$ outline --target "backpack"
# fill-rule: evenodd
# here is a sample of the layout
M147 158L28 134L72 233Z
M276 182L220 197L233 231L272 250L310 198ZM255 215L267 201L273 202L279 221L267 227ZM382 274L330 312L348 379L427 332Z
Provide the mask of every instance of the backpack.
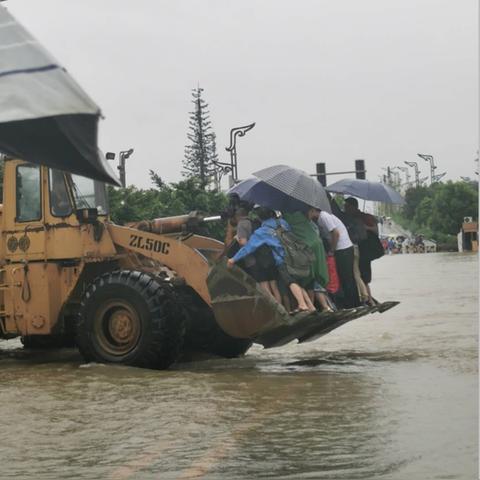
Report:
M373 261L374 260L382 257L385 253L383 246L380 240L376 234L370 231L367 231L367 239L359 243L359 248L360 256L363 257L369 261Z
M295 279L301 280L311 277L312 265L315 260L315 256L311 248L304 242L291 232L282 227L281 223L277 219L277 225L276 232L285 252L284 262L288 273Z

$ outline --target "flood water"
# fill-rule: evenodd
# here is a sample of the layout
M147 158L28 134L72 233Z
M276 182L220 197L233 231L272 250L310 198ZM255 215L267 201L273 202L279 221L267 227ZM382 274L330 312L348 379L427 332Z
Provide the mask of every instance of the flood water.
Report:
M478 256L469 254L416 254L384 257L374 263L373 293L381 300L401 300L401 305L383 314L375 314L351 322L315 342L267 350L254 346L244 359L214 360L181 365L164 372L100 365L85 365L74 351L23 353L17 340L0 342L1 403L0 479L189 479L194 478L217 479L473 479L478 478Z

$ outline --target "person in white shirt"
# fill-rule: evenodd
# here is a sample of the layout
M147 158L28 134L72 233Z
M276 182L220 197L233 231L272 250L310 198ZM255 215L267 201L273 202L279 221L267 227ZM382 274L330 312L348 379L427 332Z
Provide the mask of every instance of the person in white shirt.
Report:
M319 226L325 228L330 234L330 249L327 254L335 257L336 266L343 292L343 307L348 308L353 308L360 305L360 301L357 287L354 275L354 249L347 230L345 226L338 217L325 211L321 211L318 220Z

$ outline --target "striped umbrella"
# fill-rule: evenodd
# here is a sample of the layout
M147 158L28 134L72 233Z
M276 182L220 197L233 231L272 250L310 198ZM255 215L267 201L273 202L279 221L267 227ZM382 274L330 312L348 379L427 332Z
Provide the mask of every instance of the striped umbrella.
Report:
M118 184L115 175L99 150L97 144L98 120L101 114L99 107L95 104L67 72L30 34L4 7L0 6L0 43L2 51L0 57L0 151L11 157L18 158L111 183Z
M253 175L275 189L292 198L312 207L329 212L331 212L330 204L325 190L319 182L304 171L284 165L276 165L253 173Z
M232 187L228 192L230 194L237 194L241 200L254 204L285 212L305 211L310 207L303 202L295 199L255 177L251 177L244 180Z

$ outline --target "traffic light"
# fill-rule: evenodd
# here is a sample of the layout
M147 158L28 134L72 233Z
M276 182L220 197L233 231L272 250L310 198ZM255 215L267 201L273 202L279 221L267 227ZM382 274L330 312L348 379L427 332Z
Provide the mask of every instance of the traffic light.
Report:
M325 163L317 163L316 165L316 169L317 179L321 184L321 185L325 187L327 185L326 180L326 168Z
M356 179L366 179L365 161L363 160L355 160L355 173Z

